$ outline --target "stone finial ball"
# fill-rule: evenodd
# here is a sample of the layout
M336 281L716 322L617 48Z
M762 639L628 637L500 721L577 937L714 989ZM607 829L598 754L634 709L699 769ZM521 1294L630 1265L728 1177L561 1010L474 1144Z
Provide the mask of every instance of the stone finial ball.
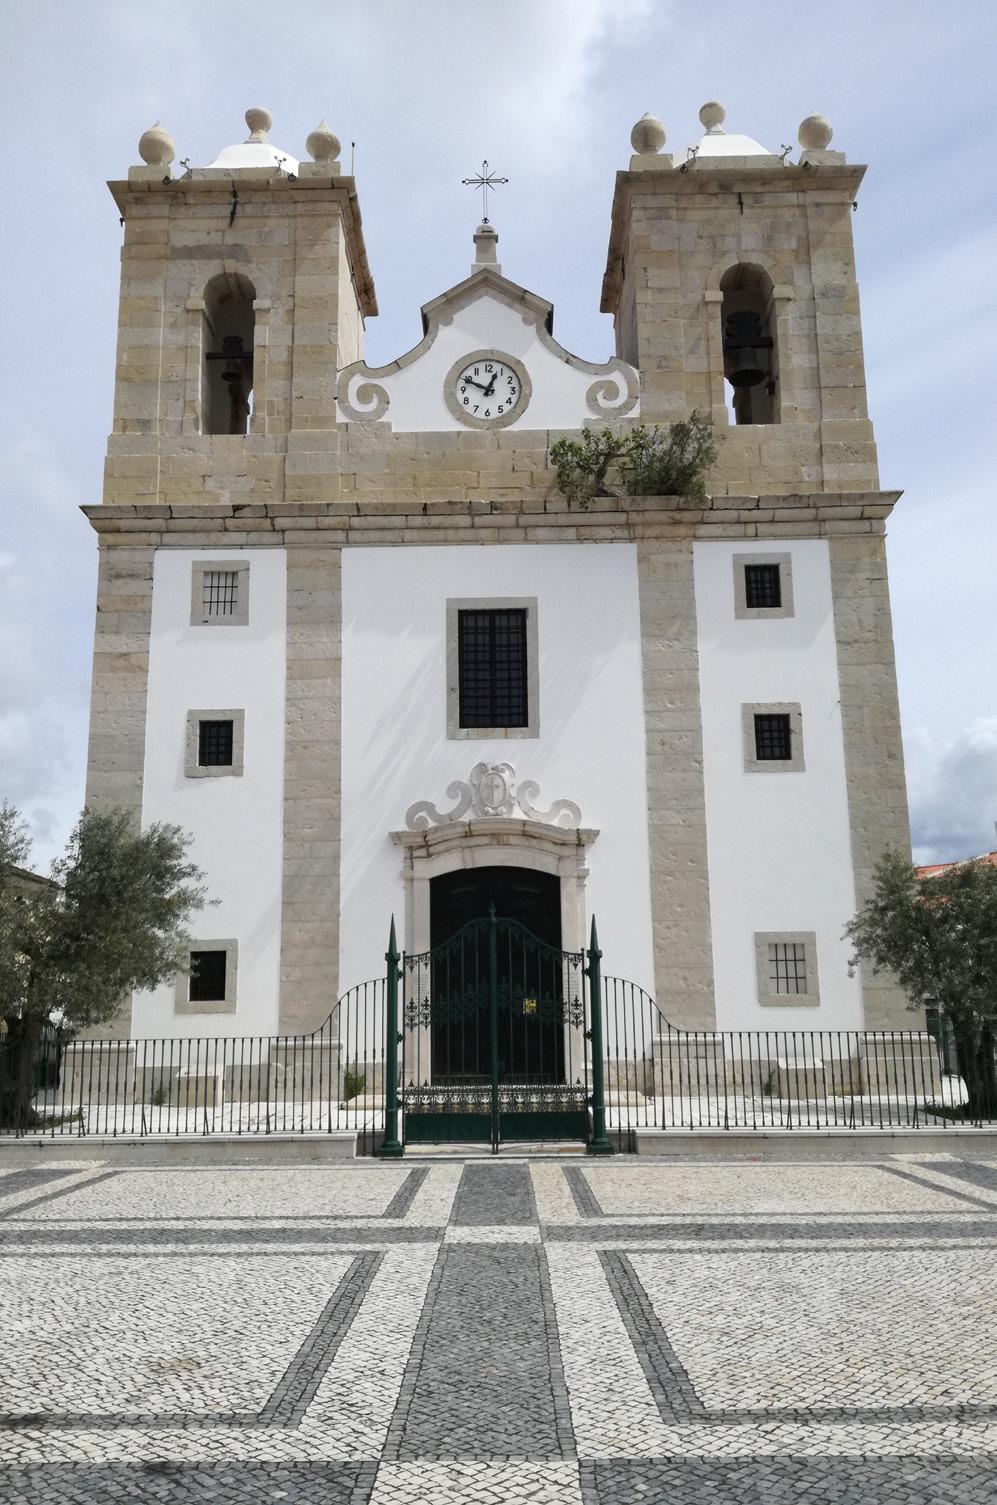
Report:
M259 107L252 107L245 112L245 121L252 135L265 136L272 126L272 116L266 109Z
M709 101L703 105L699 112L699 120L707 131L722 125L726 117L726 110L719 102Z
M801 146L806 150L821 150L826 149L832 139L833 131L830 121L824 116L819 114L812 114L804 119L799 126L798 139Z
M173 140L157 121L154 126L144 132L139 141L138 150L143 161L149 166L166 168L175 158L175 146Z
M666 140L666 131L659 119L646 112L632 129L630 140L635 154L653 154L660 151Z
M341 143L324 119L319 124L308 136L306 142L306 148L315 162L323 162L332 161L338 158L341 148Z

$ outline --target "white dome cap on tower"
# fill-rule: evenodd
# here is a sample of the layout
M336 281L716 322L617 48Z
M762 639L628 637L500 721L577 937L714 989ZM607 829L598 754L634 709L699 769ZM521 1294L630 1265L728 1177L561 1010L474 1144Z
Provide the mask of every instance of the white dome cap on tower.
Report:
M743 134L728 134L723 128L726 112L723 106L715 101L709 101L700 109L699 118L706 131L698 143L697 157L701 159L709 157L731 157L770 156L769 150L753 139Z
M250 136L243 142L224 148L210 165L210 169L233 170L243 168L282 168L285 172L297 174L299 167L298 159L274 146L268 139L268 132L272 124L272 118L267 110L254 106L246 111L245 121L250 130Z

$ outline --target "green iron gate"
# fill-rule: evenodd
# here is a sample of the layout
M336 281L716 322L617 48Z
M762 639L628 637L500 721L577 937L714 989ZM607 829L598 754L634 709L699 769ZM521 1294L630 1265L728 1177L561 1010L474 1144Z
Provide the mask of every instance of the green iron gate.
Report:
M392 925L387 961L385 1140L380 1153L388 1157L403 1154L403 1145L431 1142L490 1142L494 1154L502 1141L573 1139L586 1142L590 1153L612 1153L606 1133L603 1083L600 960L595 927L588 952L566 952L544 943L517 921L499 918L492 907L488 916L470 921L445 943L419 955L398 954Z

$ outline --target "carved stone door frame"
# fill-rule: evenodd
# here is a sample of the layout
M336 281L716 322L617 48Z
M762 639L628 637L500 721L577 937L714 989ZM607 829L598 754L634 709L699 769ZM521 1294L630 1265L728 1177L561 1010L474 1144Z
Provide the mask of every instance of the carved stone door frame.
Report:
M586 882L588 875L587 849L600 834L595 829L569 828L505 817L479 817L424 829L391 832L391 840L402 849L405 892L404 946L409 954L422 953L430 949L430 883L434 877L465 868L518 867L548 873L560 878L561 912L561 946L566 951L582 951L586 942Z

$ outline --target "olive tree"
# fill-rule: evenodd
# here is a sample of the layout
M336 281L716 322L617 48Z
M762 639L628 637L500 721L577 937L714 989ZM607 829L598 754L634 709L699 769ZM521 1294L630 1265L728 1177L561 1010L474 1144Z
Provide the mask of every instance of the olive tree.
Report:
M978 1118L997 1118L997 1071L995 1067L995 1038L997 1034L997 868L985 859L958 864L933 877L921 879L909 861L897 853L885 853L875 868L873 893L845 929L854 947L853 962L869 962L874 971L890 970L908 995L910 1008L920 1011L934 1004L952 1027L959 1070L968 1090L967 1115Z
M203 907L206 895L200 870L187 858L189 839L179 827L156 823L139 832L127 811L83 812L61 857L52 866L52 882L26 882L22 869L30 857L30 844L25 826L12 806L0 804L0 1126L30 1122L35 1062L44 1030L55 1024L67 1033L109 1022L130 990L153 988L187 966L189 918Z

